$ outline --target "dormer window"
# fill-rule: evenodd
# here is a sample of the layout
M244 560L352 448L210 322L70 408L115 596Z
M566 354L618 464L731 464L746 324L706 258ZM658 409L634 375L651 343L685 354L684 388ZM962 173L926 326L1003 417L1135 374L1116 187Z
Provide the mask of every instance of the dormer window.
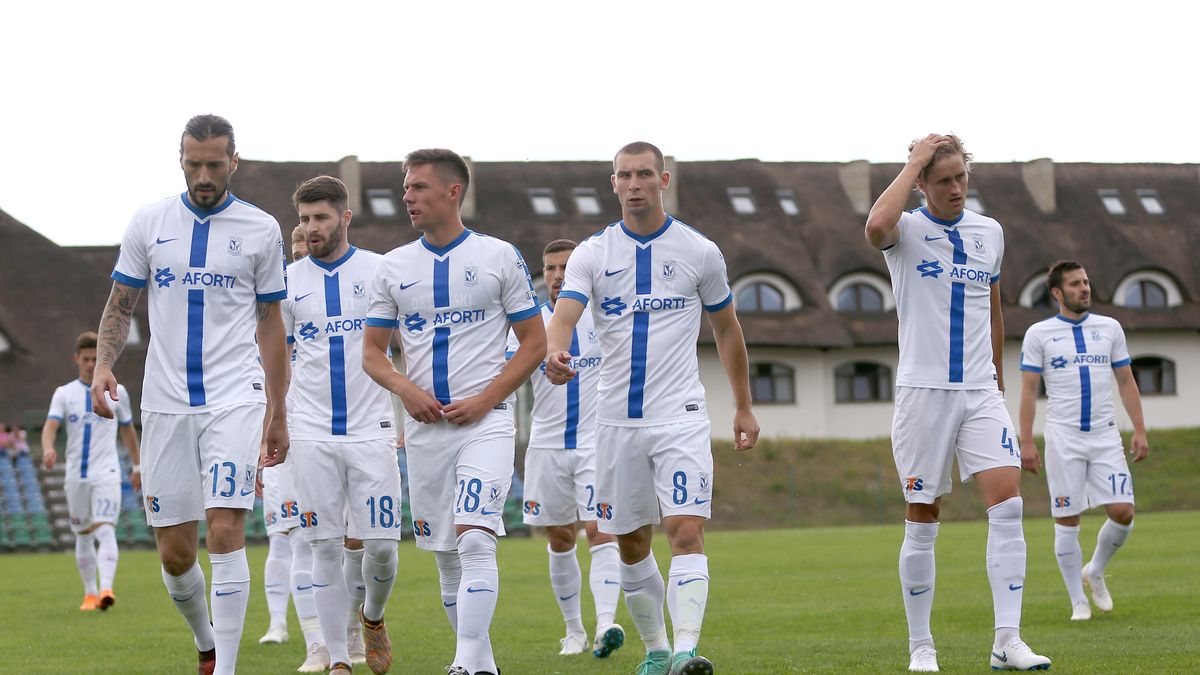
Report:
M752 194L750 188L740 187L732 187L727 189L727 193L734 211L740 215L755 215L757 211L757 207Z
M368 203L371 210L374 215L381 218L388 218L395 217L398 212L394 196L393 189L369 189L367 192Z

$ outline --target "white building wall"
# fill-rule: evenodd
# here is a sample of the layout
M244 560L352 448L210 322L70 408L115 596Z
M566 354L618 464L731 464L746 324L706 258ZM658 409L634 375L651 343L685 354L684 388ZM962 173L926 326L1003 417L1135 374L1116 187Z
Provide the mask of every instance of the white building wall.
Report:
M755 413L764 437L860 438L885 437L891 434L892 403L836 403L834 389L834 369L845 362L868 361L885 364L894 371L898 356L895 347L864 348L842 350L750 348L750 362L773 361L792 367L795 375L795 404L763 404L755 406ZM1127 337L1132 357L1155 356L1169 359L1175 362L1176 393L1172 395L1144 395L1142 399L1146 423L1149 429L1200 426L1200 337L1192 331L1129 333ZM713 436L722 439L732 439L733 399L725 372L713 346L702 346L699 350L700 377L705 388ZM1004 353L1005 399L1015 427L1018 423L1021 373L1018 368L1021 340L1007 340ZM1120 402L1116 401L1119 428L1126 430L1133 428ZM1045 400L1040 400L1034 433L1041 434L1045 417Z

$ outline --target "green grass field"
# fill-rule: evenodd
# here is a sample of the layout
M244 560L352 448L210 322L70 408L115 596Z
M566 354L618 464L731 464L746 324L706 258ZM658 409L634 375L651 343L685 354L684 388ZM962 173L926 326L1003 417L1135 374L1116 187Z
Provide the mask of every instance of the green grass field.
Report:
M902 528L898 525L710 533L708 543L713 583L701 651L712 659L719 673L906 672L906 629L895 567ZM1200 513L1176 512L1139 515L1133 536L1108 570L1116 611L1074 624L1053 554L1051 520L1038 514L1025 520L1029 556L1023 635L1036 650L1053 658L1055 672L1172 673L1200 671ZM0 673L194 673L195 655L185 625L166 597L154 551L123 552L117 582L118 603L109 613L79 613L80 585L71 554L0 555ZM608 660L556 656L562 625L548 585L544 542L536 539L509 539L500 547L501 595L492 634L499 666L509 675L552 673L632 673L643 651L623 606L617 619L631 632L626 647ZM944 523L938 543L938 581L933 623L942 670L950 672L986 671L992 624L991 602L983 565L986 526L983 522ZM399 578L387 615L395 652L394 673L441 673L454 654L453 638L439 603L433 556L402 543ZM291 673L303 659L301 632L293 615L290 642L282 646L256 644L267 623L260 573L266 548L252 548L253 594L239 660L242 673ZM1088 557L1102 516L1085 516L1082 542ZM659 565L667 564L667 551L657 548Z

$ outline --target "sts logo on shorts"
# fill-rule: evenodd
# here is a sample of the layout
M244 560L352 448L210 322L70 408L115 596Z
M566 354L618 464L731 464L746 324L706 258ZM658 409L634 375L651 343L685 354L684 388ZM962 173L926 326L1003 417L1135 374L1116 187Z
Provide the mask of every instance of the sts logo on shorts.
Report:
M317 526L318 522L317 513L309 511L300 514L300 527L303 528L313 527Z
M598 503L596 507L596 514L598 519L603 520L612 520L613 514L612 505L607 503Z
M160 507L158 498L153 496L147 495L145 499L147 506L150 512L156 513L160 512Z
M1063 497L1055 497L1054 502L1055 508L1065 508L1070 507L1070 499L1068 495Z
M274 525L277 519L277 515L274 511L265 513L265 522L268 527Z
M911 476L905 478L905 492L918 492L923 490L923 479L919 477Z
M280 514L283 519L299 516L298 503L294 501L286 501L281 504Z
M413 524L414 528L414 535L418 537L427 537L431 536L431 528L429 522L424 520L414 520Z
M523 508L525 514L536 516L540 514L540 503L533 501L525 501Z

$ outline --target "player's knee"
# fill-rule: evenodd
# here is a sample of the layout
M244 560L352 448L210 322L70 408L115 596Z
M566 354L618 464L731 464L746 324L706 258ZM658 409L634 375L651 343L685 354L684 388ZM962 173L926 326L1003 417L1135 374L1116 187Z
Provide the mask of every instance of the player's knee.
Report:
M634 564L643 560L651 553L651 530L648 526L629 533L616 536L621 562L627 564Z
M683 518L677 519L673 518L671 523L667 524L667 534L673 555L697 553L703 553L703 528L704 520L699 518Z
M569 551L576 545L576 534L574 528L569 526L550 526L546 528L546 532L550 548L552 551L560 553Z
M488 566L494 566L497 546L497 540L490 532L479 529L469 529L459 536L457 542L460 562L464 567L474 564L481 564Z
M380 562L389 561L397 555L397 541L390 539L364 539L363 545L367 555L373 559Z
M915 502L906 504L906 520L918 523L934 523L938 522L940 514L940 504L936 502L929 504Z
M342 557L342 542L337 539L319 539L311 542L311 547L313 554L314 561L333 561L340 566Z
M1127 525L1131 524L1134 518L1134 504L1123 503L1110 505L1107 509L1107 514L1110 519L1122 525Z
M1080 525L1080 516L1076 515L1077 516L1071 516L1060 518L1055 518L1055 523L1067 527L1072 527Z

